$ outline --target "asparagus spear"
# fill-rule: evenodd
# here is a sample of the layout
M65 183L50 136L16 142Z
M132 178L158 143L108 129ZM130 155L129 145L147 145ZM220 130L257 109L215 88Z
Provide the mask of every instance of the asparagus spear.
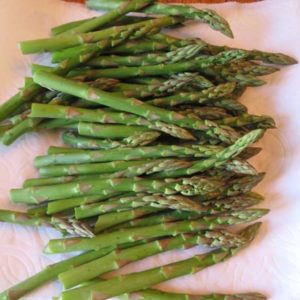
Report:
M152 99L154 100L147 101L147 103L157 106L165 107L172 106L180 105L184 103L201 103L199 104L205 103L230 95L233 91L235 87L235 83L228 83L222 84L206 89L199 92L186 92L178 93L174 95L162 98Z
M199 51L201 51L202 45L186 45L188 46L178 48L172 51L165 53L149 53L142 56L119 56L115 55L105 56L99 56L93 59L87 63L88 66L97 67L109 67L132 66L138 66L153 65L163 63L173 63L193 58L198 55Z
M53 227L59 231L64 235L71 234L69 235L74 235L86 237L92 237L95 235L91 231L86 225L81 222L76 221L75 219L71 218L66 219L61 217L51 217L53 218L42 216L35 216L27 213L14 211L4 210L0 210L0 221L5 222L16 224L35 226L48 226Z
M123 275L107 280L93 283L82 287L69 290L62 293L61 298L63 300L75 299L82 300L80 299L89 300L96 295L99 300L104 299L124 293L138 291L142 289L146 289L154 285L167 280L189 274L193 274L205 268L228 259L247 246L255 238L261 224L257 223L246 228L241 234L247 240L246 244L238 247L226 249L222 248L203 255L197 255L189 259L140 272L127 275Z
M152 160L154 161L148 160L124 161L118 161L103 163L96 163L78 164L64 165L43 167L39 169L41 176L48 177L52 177L66 175L82 175L103 174L122 177L127 177L141 175L145 173L150 174L154 172L158 172L165 169L172 169L177 168L177 164L178 160L164 159ZM184 165L189 166L188 162L182 161L181 160L180 165Z
M113 55L107 56L99 56L93 59L87 63L88 66L99 67L106 67L129 66L153 65L154 64L176 62L193 58L199 53L202 47L201 45L187 45L187 46L175 49L175 50L164 53L158 54L150 53L143 56L128 56L130 57ZM55 63L59 62L68 57L68 52L64 51L53 52L52 58L52 62Z
M160 136L160 132L151 131L137 134L121 140L122 141L114 141L110 140L94 139L81 136L75 134L71 132L64 132L62 136L64 143L72 147L86 149L109 149L125 147L130 147L145 146L152 143L154 141Z
M133 114L118 112L114 112L106 111L99 109L95 110L89 109L79 108L71 106L48 105L42 105L34 103L32 106L32 108L30 116L34 118L55 118L69 120L79 121L100 123L107 124L120 124L145 126L151 129L164 132L173 136L178 137L184 139L193 139L193 136L186 130L177 126L169 124L156 120L152 120L150 121L145 118L139 117Z
M94 232L98 233L111 227L115 230L121 228L155 225L157 224L188 219L197 219L201 215L208 215L241 210L260 203L263 199L260 195L253 193L220 199L218 201L214 200L202 202L197 212L175 210L162 212L148 217L148 212L141 208L119 212L113 212L99 216L95 225ZM197 202L197 199L193 200Z
M218 64L223 65L235 60L243 59L246 55L243 50L238 50L236 51L230 51L222 52L215 56L203 56L196 59L185 61L187 62L180 62L168 64L167 65L161 64L149 66L133 67L126 67L106 69L98 69L78 71L74 71L70 72L70 76L74 77L78 77L88 79L93 79L101 77L117 78L119 79L131 77L146 76L156 76L167 75L175 73L180 73L193 70L200 71L213 65Z
M181 39L171 36L163 34L156 34L150 36L151 40L155 41L161 44L161 48L164 43L165 47L169 46L175 46L180 47L196 43L201 44L206 44L205 50L210 54L214 54L231 49L236 49L238 48L233 48L226 46L218 46L210 44L206 42L201 39ZM297 63L297 60L287 55L280 53L275 53L257 50L245 50L248 54L248 59L261 61L265 63L281 65L289 65Z
M94 43L103 40L107 40L108 38L112 40L118 38L121 34L130 30L143 30L143 27L147 27L156 28L176 24L182 20L180 18L168 17L163 17L161 18L148 20L128 25L121 26L117 26L102 30L94 32L64 35L45 39L41 39L25 41L19 43L19 46L23 54L28 54L44 52L52 52L54 51L88 43ZM142 4L143 5L148 2L149 3L151 1L143 1ZM136 0L132 4L137 5ZM125 8L129 6L127 5L123 7Z
M125 223L118 225L113 227L112 230L115 230L123 228L127 228L148 226L177 221L184 220L190 220L199 218L199 213L200 215L213 214L217 214L221 212L225 213L233 211L240 211L247 208L260 203L264 198L258 194L250 192L252 193L243 194L236 196L223 198L216 201L215 200L205 201L206 202L201 201L201 205L203 205L203 213L192 212L171 210L172 211L164 211L160 213L151 215L141 218L132 218ZM104 214L103 216L99 216L94 229L96 233L100 232L102 230L112 226L113 222L108 223L109 226L105 226L105 220L106 218ZM115 213L111 213L111 219L112 221ZM101 220L104 216L104 221ZM198 200L194 197L195 201Z
M150 14L160 14L174 16L180 16L185 18L199 21L207 24L213 29L219 31L225 35L232 38L233 34L227 21L220 16L213 10L205 9L200 10L189 6L179 6L156 3L143 9L144 12ZM86 4L88 8L95 9L113 9L123 2L122 0L115 0L108 2L101 0L88 0Z
M52 165L71 164L116 161L121 158L124 160L135 160L151 158L176 157L209 157L217 152L221 149L216 146L204 145L186 146L164 145L157 145L153 146L149 146L136 148L129 148L111 149L110 151L102 150L86 150L76 149L75 153L56 154L36 157L35 162L35 166L39 168ZM258 134L258 131L254 132Z
M179 73L171 76L169 80L164 81L148 85L121 83L113 87L112 91L119 94L123 95L127 97L132 97L141 98L161 96L167 94L173 93L178 90L188 85L192 84L197 76L195 73Z
M198 295L193 295L173 293L163 292L156 290L144 290L130 294L125 294L118 296L118 299L131 300L170 300L168 299L177 300L193 300L191 299L198 300L265 300L267 299L264 295L256 293L238 294L220 294Z
M225 231L207 231L200 235L196 234L180 235L166 239L158 240L145 244L132 247L119 251L114 251L105 256L95 260L63 273L58 276L60 281L66 289L77 285L95 278L107 272L118 269L127 264L134 261L140 260L147 257L173 249L188 249L201 244L212 247L227 247L238 246L244 242L244 240L235 235L229 233Z
M112 228L113 231L115 227L119 225L118 229L119 228L121 228L123 224L125 224L130 221L141 217L146 217L154 213L158 213L162 211L163 211L163 209L148 207L139 207L135 208L122 211L116 212L112 212L104 214L98 217L94 229L93 227L94 233L98 233L105 230Z
M90 32L101 27L102 26L112 22L124 15L132 11L139 11L155 1L153 0L135 0L131 1L123 1L112 11L98 17L93 18L85 21L79 24L77 22L77 26L69 29L65 31L60 35L66 36L71 34L84 33Z
M30 277L6 290L0 293L0 299L5 300L16 300L24 296L35 289L43 285L48 282L57 278L57 276L63 272L85 263L92 261L109 253L113 250L113 247L109 247L104 249L93 251L88 252L81 254L48 266L47 267L31 277Z
M257 209L255 210L247 210L239 212L232 212L229 216L211 217L202 217L199 219L192 221L181 221L177 222L136 228L122 229L98 235L93 238L71 238L50 240L44 250L45 253L61 253L68 252L103 248L109 246L124 244L125 243L154 238L169 236L173 236L178 234L196 231L200 234L201 230L221 228L225 226L230 226L235 224L239 224L256 220L266 214L269 211L265 209Z
M58 201L51 202L47 204L47 214L51 215L60 212L65 211L69 209L74 208L78 206L87 204L106 200L110 198L118 195L122 195L123 193L112 192L101 195L97 195L78 197L71 198L58 200Z
M150 132L148 128L147 127L139 126L135 126L113 125L101 125L93 123L80 122L78 125L78 132L80 135L101 138L105 138L116 139L127 138L134 135L138 134L142 134L146 132Z

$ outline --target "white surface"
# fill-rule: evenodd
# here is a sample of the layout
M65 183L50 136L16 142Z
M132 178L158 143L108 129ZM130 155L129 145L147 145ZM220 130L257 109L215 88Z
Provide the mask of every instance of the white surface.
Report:
M269 114L275 117L279 129L269 131L260 144L264 150L254 161L259 170L267 172L267 176L256 190L267 196L263 206L273 209L265 219L264 225L259 236L249 248L227 262L208 269L193 276L186 276L159 287L175 291L193 293L258 291L266 293L273 300L300 300L300 219L299 215L300 207L299 197L300 193L299 177L300 169L300 133L300 114L299 88L300 64L283 70L267 78L268 85L254 89L249 89L243 99L253 114ZM22 56L16 46L17 41L48 36L50 27L69 21L94 15L78 4L67 4L59 0L0 0L0 23L1 33L0 78L1 82L0 101L4 101L22 85L23 76L29 73L31 62L43 60L42 56ZM264 2L246 5L230 4L212 6L229 21L235 34L235 39L231 40L212 31L206 25L196 24L180 31L189 36L197 36L211 42L249 48L256 48L275 51L282 51L300 58L300 0L265 0ZM57 236L52 230L40 230L11 225L0 224L0 291L32 275L51 262L59 260L60 256L46 256L42 254L42 248L50 238ZM23 180L36 174L32 164L33 159L36 155L44 153L49 145L59 143L56 134L30 134L8 148L0 146L0 208L20 208L9 202L9 189L20 186ZM25 298L32 300L47 300L60 293L60 285L52 283ZM170 255L162 255L152 263L157 265L183 253L178 251ZM149 266L149 259L124 270L140 270Z

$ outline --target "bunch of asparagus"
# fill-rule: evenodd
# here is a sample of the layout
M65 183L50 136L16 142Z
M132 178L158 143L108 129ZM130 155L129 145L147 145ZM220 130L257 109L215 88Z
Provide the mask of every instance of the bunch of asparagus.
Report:
M114 296L124 299L266 299L257 293L229 295L214 294L194 296L165 293L149 289L156 284L180 276L197 272L205 268L228 259L247 246L257 233L261 223L255 223L233 234L231 226L255 221L269 211L250 207L262 202L263 197L251 190L265 177L247 161L261 150L251 145L262 137L266 129L276 127L272 117L253 115L238 100L248 86L258 86L266 83L257 77L275 72L279 69L270 65L288 65L296 63L294 59L283 54L216 46L199 39L178 39L160 32L165 27L182 26L186 20L200 21L228 36L233 36L228 23L212 10L198 10L192 7L157 4L152 0L119 1L90 0L86 3L89 8L111 10L101 16L69 23L53 28L51 38L21 42L20 47L24 54L50 52L55 66L49 67L34 64L32 68L33 78L26 78L24 88L0 107L0 131L2 143L8 145L24 134L36 130L61 130L64 143L70 147L49 147L48 154L35 158L35 165L39 170L40 178L27 179L22 188L11 190L11 201L29 205L28 212L0 211L0 221L37 226L51 226L70 237L49 241L44 250L48 254L81 251L85 252L53 265L0 294L0 299L12 300L20 298L48 281L58 279L66 289L58 299L67 300L107 299ZM187 249L201 244L212 248L210 252L182 261L136 273L104 279L102 275L132 262L173 249ZM139 16L126 16L130 12L143 12Z

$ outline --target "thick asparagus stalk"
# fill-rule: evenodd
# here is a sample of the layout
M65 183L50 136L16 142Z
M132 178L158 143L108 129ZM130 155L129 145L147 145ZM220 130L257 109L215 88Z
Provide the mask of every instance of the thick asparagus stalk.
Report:
M125 294L118 296L119 299L126 300L170 300L168 299L177 300L233 300L265 300L268 298L261 294L256 293L238 294L220 294L198 295L193 295L173 293L163 292L156 290L145 290L137 292L130 294Z
M94 228L93 229L95 233L98 233L105 230L112 228L113 231L115 227L119 225L121 229L122 224L141 217L146 217L149 215L163 211L163 209L156 208L150 207L137 207L137 208L116 212L107 213L100 216L98 218Z
M97 139L89 138L77 135L71 132L64 132L62 136L64 143L72 147L84 149L109 149L127 147L132 147L145 146L152 143L154 141L160 136L159 132L151 131L137 134L121 140L122 141L117 141Z
M92 299L93 295L97 295L98 300L104 299L124 293L138 291L142 289L146 289L154 285L167 280L189 274L193 274L205 268L228 259L247 246L254 238L259 230L260 224L257 223L246 228L240 235L248 241L243 245L238 247L226 249L222 248L203 255L197 255L189 259L140 272L127 275L122 275L108 280L97 282L78 288L63 292L61 296L61 300L70 300L75 298L79 300L88 300Z
M99 41L108 39L108 38L112 40L117 38L124 32L128 32L128 30L142 30L143 27L147 27L156 28L176 24L181 21L181 18L167 17L163 17L158 19L153 19L132 24L128 25L121 26L117 26L102 30L93 32L86 33L72 34L60 36L44 39L40 39L20 42L19 46L23 54L27 54L45 52L50 52L80 45L87 43L94 43ZM148 2L150 1L142 1L143 5ZM134 5L136 5L136 1L134 1Z
M59 212L66 211L69 209L74 208L78 206L87 204L106 200L110 198L118 195L122 195L124 193L111 192L106 194L100 195L96 195L80 197L76 197L72 198L64 199L48 203L47 206L47 214L51 215Z
M143 9L144 12L150 14L160 14L174 16L180 16L185 18L199 21L207 24L213 29L219 31L225 35L232 38L233 34L227 21L217 14L215 11L207 9L200 10L189 6L182 6L168 5L156 3ZM95 9L106 9L110 10L113 9L123 2L122 0L114 0L109 2L101 0L88 0L86 4L88 8Z
M95 278L107 272L118 269L127 264L156 254L174 249L187 249L200 244L212 247L227 247L238 246L244 243L245 241L237 236L224 231L208 231L203 234L194 234L180 235L166 239L158 240L145 244L132 247L119 251L114 251L105 256L95 260L63 273L59 275L59 279L65 288L70 288L84 282Z
M113 250L113 247L107 247L109 248L93 251L87 252L48 266L44 269L33 276L28 278L12 287L0 293L0 300L16 300L24 296L33 290L39 287L52 280L56 279L59 274L73 268L86 263L92 261L109 253Z

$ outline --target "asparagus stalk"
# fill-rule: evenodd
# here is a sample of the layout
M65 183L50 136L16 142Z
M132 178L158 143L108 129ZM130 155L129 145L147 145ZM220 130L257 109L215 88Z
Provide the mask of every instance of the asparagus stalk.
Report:
M107 272L118 269L127 264L160 253L174 249L188 249L201 244L212 247L228 247L237 246L243 243L245 241L237 236L224 231L208 231L201 234L183 235L155 241L145 244L132 247L119 251L114 251L105 256L58 275L60 281L66 289L77 285L95 278Z
M172 63L190 59L195 57L201 50L202 46L200 45L189 45L164 53L158 54L150 53L143 56L128 56L130 57L113 55L109 56L99 56L87 63L88 66L97 67L108 67L133 66L150 65L164 63ZM60 51L62 52L54 52L52 58L52 62L57 63L68 57L66 54L69 52Z
M44 250L45 253L60 253L85 250L98 249L110 246L123 244L128 242L132 242L142 240L167 236L172 236L183 233L209 229L215 229L256 220L266 214L269 210L263 209L247 210L239 212L232 212L229 216L203 217L194 221L184 221L150 226L125 229L122 229L115 231L98 235L93 238L74 238L50 240Z
M52 217L52 218L44 216L37 216L27 213L14 211L4 210L0 210L0 221L5 222L16 224L34 226L46 226L53 227L59 231L64 235L75 235L85 237L92 237L95 235L91 231L86 225L81 222L79 222L72 218Z
M167 35L163 34L156 34L151 36L151 40L160 43L165 45L165 47L169 46L175 46L180 47L196 43L201 44L206 44L205 50L209 53L214 55L214 54L231 49L237 49L226 46L218 46L207 43L201 39L179 39L172 36ZM297 60L287 55L280 53L275 53L257 50L245 50L248 54L248 59L253 60L261 61L265 63L281 65L289 65L296 64Z
M78 125L78 132L80 135L101 138L105 138L116 139L127 138L134 135L146 133L144 132L149 132L149 130L147 127L137 126L111 125L101 125L93 123L80 122Z
M160 132L150 131L130 136L119 141L106 140L89 138L77 135L71 132L64 132L62 136L64 143L72 147L84 149L110 149L126 147L132 147L145 146L152 143L154 141L160 136Z
M105 56L99 56L93 59L87 63L88 66L95 67L110 67L133 66L138 66L153 65L163 63L173 63L193 58L198 55L202 48L202 45L187 45L187 46L175 49L166 53L149 53L142 56L119 56L115 55Z
M158 19L153 19L132 24L128 25L121 26L117 26L102 30L93 32L75 34L64 35L45 39L41 39L25 41L19 43L19 46L23 54L28 54L44 52L51 52L88 43L94 43L103 40L107 40L108 38L112 40L118 38L121 34L130 30L141 30L146 27L156 28L176 24L182 20L180 18L168 17L163 17ZM151 1L140 1L142 6ZM127 4L122 8L131 7L131 4ZM137 5L137 1L131 2L133 5Z
M98 69L78 71L74 71L70 72L70 76L78 77L88 79L95 79L101 77L117 78L119 79L132 77L147 76L163 76L175 73L180 73L190 71L201 71L201 70L211 66L217 64L223 65L235 60L243 59L245 56L245 52L242 50L237 50L235 51L230 51L222 52L215 56L206 56L200 57L196 59L183 62L171 63L166 65L162 64L155 65L149 66L131 67L127 67L106 69Z
M112 192L101 195L96 195L80 197L69 198L67 199L62 199L57 201L51 202L47 204L47 214L51 215L60 212L66 211L69 209L74 208L78 206L96 202L103 201L115 196L122 195L123 193Z
M130 294L125 294L118 296L118 299L131 300L170 300L168 299L177 300L193 300L191 299L198 300L264 300L268 299L264 295L256 293L238 294L220 294L198 295L193 295L163 292L156 290L144 290Z
M197 76L193 73L179 73L181 74L172 75L169 80L164 81L157 83L149 85L134 84L122 83L114 86L112 90L114 92L123 95L127 97L132 97L141 98L161 96L167 94L173 93L178 90L188 85L192 84L194 80Z
M147 210L144 214L144 210L139 208L121 212L113 212L99 216L95 225L94 232L98 233L109 228L113 227L113 231L120 228L136 227L153 225L170 222L188 219L197 219L201 215L208 215L241 210L245 209L260 203L263 199L260 195L253 193L233 197L229 197L216 201L214 200L203 202L202 201L197 212L184 211L178 210L167 211L153 215L148 216Z
M76 23L77 26L69 29L65 31L60 35L66 36L72 34L85 33L90 32L103 26L114 21L124 15L132 11L139 11L155 1L153 0L142 0L144 1L136 0L131 1L123 1L112 11L98 17L92 18L85 21L81 23Z
M228 259L247 246L254 238L259 230L260 224L257 223L246 228L241 234L247 240L246 244L238 247L226 249L222 248L203 255L197 255L189 259L140 272L127 275L123 275L107 280L93 283L89 285L69 290L62 293L61 298L63 300L67 300L74 299L74 297L79 300L83 299L88 300L96 295L99 300L107 298L125 293L137 291L148 288L154 285L170 279L189 274L193 274L202 270L205 268Z
M205 9L200 10L189 6L179 6L156 3L143 9L144 12L150 14L160 14L174 16L180 16L185 18L199 21L207 24L213 29L219 31L225 35L232 38L233 34L227 21L220 16L213 10ZM109 3L102 0L88 0L86 4L88 8L95 9L113 9L123 2L122 0L114 0L109 2Z
M137 160L141 159L144 160L150 158L177 157L209 157L212 155L217 153L220 149L219 147L211 145L180 146L170 145L157 145L153 146L149 146L136 148L129 148L111 149L110 151L102 150L90 150L90 151L78 149L72 153L56 154L40 156L35 159L35 166L39 168L52 165L71 164L77 164L84 163L117 161L121 158L125 161ZM252 133L252 136L261 134L261 130L258 130ZM249 137L250 133L246 136Z
M235 87L235 83L227 83L205 89L199 92L182 92L175 95L170 96L162 98L159 98L147 101L149 104L157 106L166 107L171 107L179 105L186 103L190 103L194 104L197 103L201 104L209 102L230 95L233 91Z
M108 248L84 253L59 262L48 266L33 276L28 278L12 287L0 293L0 300L15 300L19 299L35 289L43 285L48 282L53 280L57 278L57 276L63 272L101 257L109 253L113 250L113 247L108 247Z
M186 130L177 126L165 123L160 121L154 120L148 120L129 113L116 112L106 111L99 109L94 110L90 109L79 108L71 106L67 106L51 105L52 106L42 105L34 103L32 106L32 108L30 116L34 118L53 118L76 121L91 122L106 124L121 124L133 126L137 125L140 126L145 126L150 129L159 131L164 132L173 136L184 139L194 139L192 135Z
M94 228L93 229L95 233L98 233L105 230L112 228L113 231L116 226L118 226L122 227L123 223L142 217L146 217L154 213L158 213L162 211L163 209L156 208L150 207L137 207L137 208L125 210L124 211L112 212L104 214L98 217L97 221Z
M206 201L201 203L203 206L203 211L206 211L202 215L211 214L217 214L221 212L225 213L227 212L243 210L252 206L260 203L263 199L263 197L255 193L249 193L231 197L227 197L222 199ZM179 221L184 220L191 220L199 218L199 214L201 215L201 213L182 211L170 210L172 211L166 211L141 218L133 218L119 225L113 227L112 230L115 230L123 228L127 228L148 226L171 222ZM102 224L104 225L103 229L107 229L108 227L112 227L113 223L109 223L110 226L105 226L105 222L101 220L105 215L99 217L96 223L94 230L97 233L102 230Z
M144 174L150 174L154 172L158 172L162 170L168 169L172 169L177 168L178 164L183 166L187 166L190 164L188 162L169 159L160 159L156 160L147 160L125 161L118 161L103 163L95 163L79 164L63 165L43 167L39 169L40 175L44 177L50 177L70 175L82 175L103 174L110 175L118 177L129 177L136 176Z

